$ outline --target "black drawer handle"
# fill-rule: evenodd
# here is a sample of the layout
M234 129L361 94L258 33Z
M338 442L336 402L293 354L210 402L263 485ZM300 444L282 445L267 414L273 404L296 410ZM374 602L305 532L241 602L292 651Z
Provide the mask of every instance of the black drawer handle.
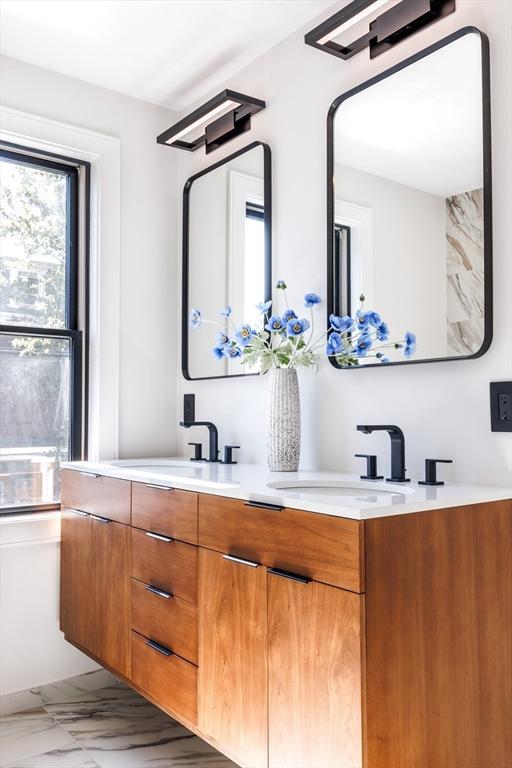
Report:
M308 578L301 575L296 574L279 569L275 568L268 568L268 573L288 579L300 582L300 583L307 584L312 580Z
M154 539L168 543L172 543L174 540L173 538L165 536L164 535L153 532L145 532L146 536Z
M240 564L256 568L259 567L260 563L241 558L233 555L223 554L223 559L234 562Z
M89 513L76 509L70 509L68 510L75 514L84 517L88 517L90 516Z
M108 518L92 514L91 513L90 517L95 520L102 523L107 524L112 522L112 520Z
M153 489L165 491L173 491L174 489L173 487L165 486L154 484L149 484L145 483L144 486L148 488Z
M148 639L145 644L149 647L167 657L174 655L172 651L156 642Z
M165 591L159 589L151 585L145 585L145 589L150 592L158 596L168 599L172 598L173 596L172 594Z
M247 501L244 505L256 508L273 510L276 511L280 511L285 508L281 505L277 505L269 503L256 501Z
M93 472L83 471L84 470L79 470L79 474L86 476L92 477L93 478L97 478L101 477L101 475Z

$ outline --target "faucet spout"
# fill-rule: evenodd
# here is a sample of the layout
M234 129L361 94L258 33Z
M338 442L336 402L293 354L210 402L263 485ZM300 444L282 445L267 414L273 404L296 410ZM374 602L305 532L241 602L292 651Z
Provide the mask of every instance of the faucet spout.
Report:
M387 482L409 482L410 479L405 477L405 439L403 431L396 425L358 425L357 430L365 434L370 434L375 431L387 431L391 440L391 477L387 478Z

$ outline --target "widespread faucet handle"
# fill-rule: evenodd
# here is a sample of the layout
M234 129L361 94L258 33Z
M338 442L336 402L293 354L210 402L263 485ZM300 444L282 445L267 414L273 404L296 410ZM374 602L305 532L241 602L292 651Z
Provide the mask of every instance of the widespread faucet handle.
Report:
M240 445L226 445L224 448L224 459L219 463L226 464L237 464L237 461L233 461L233 453L232 453L234 449L240 449Z
M437 463L453 463L453 460L439 459L425 459L425 480L417 482L419 485L432 486L440 486L444 485L444 481L437 481Z
M190 442L187 444L194 447L194 457L189 458L192 461L202 461L205 459L202 455L202 450L203 446L202 443L192 442Z
M366 475L361 475L360 478L364 480L378 480L383 479L383 476L377 476L377 455L357 454L353 455L359 458L365 458L367 461L367 466Z

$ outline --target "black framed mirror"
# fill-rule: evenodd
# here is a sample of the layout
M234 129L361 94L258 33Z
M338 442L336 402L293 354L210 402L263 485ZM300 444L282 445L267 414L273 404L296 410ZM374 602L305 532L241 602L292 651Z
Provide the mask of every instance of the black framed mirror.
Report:
M465 27L337 98L330 107L327 124L327 232L328 316L353 315L358 310L377 312L389 328L389 345L377 356L378 345L365 349L351 366L331 356L334 367L370 367L385 362L390 365L474 358L484 355L492 341L492 228L489 46L487 36L474 27ZM406 359L403 347L395 347L392 342L403 340L408 330L416 336L415 354Z
M184 378L191 380L257 375L241 368L239 362L214 356L215 333L228 331L230 319L220 314L224 307L230 306L233 317L240 321L256 324L259 313L257 303L271 299L272 288L271 223L271 152L269 146L260 142L253 142L246 147L190 177L185 184L183 198L182 325L182 370ZM194 329L191 325L191 312L200 310L201 326Z

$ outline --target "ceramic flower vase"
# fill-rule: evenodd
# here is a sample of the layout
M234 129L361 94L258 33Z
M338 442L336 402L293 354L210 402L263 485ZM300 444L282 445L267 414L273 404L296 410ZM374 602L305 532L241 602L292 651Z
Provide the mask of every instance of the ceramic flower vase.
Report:
M293 368L271 368L268 377L268 393L266 439L267 451L267 463L270 470L283 472L297 471L299 466L300 452L300 400L297 371Z

